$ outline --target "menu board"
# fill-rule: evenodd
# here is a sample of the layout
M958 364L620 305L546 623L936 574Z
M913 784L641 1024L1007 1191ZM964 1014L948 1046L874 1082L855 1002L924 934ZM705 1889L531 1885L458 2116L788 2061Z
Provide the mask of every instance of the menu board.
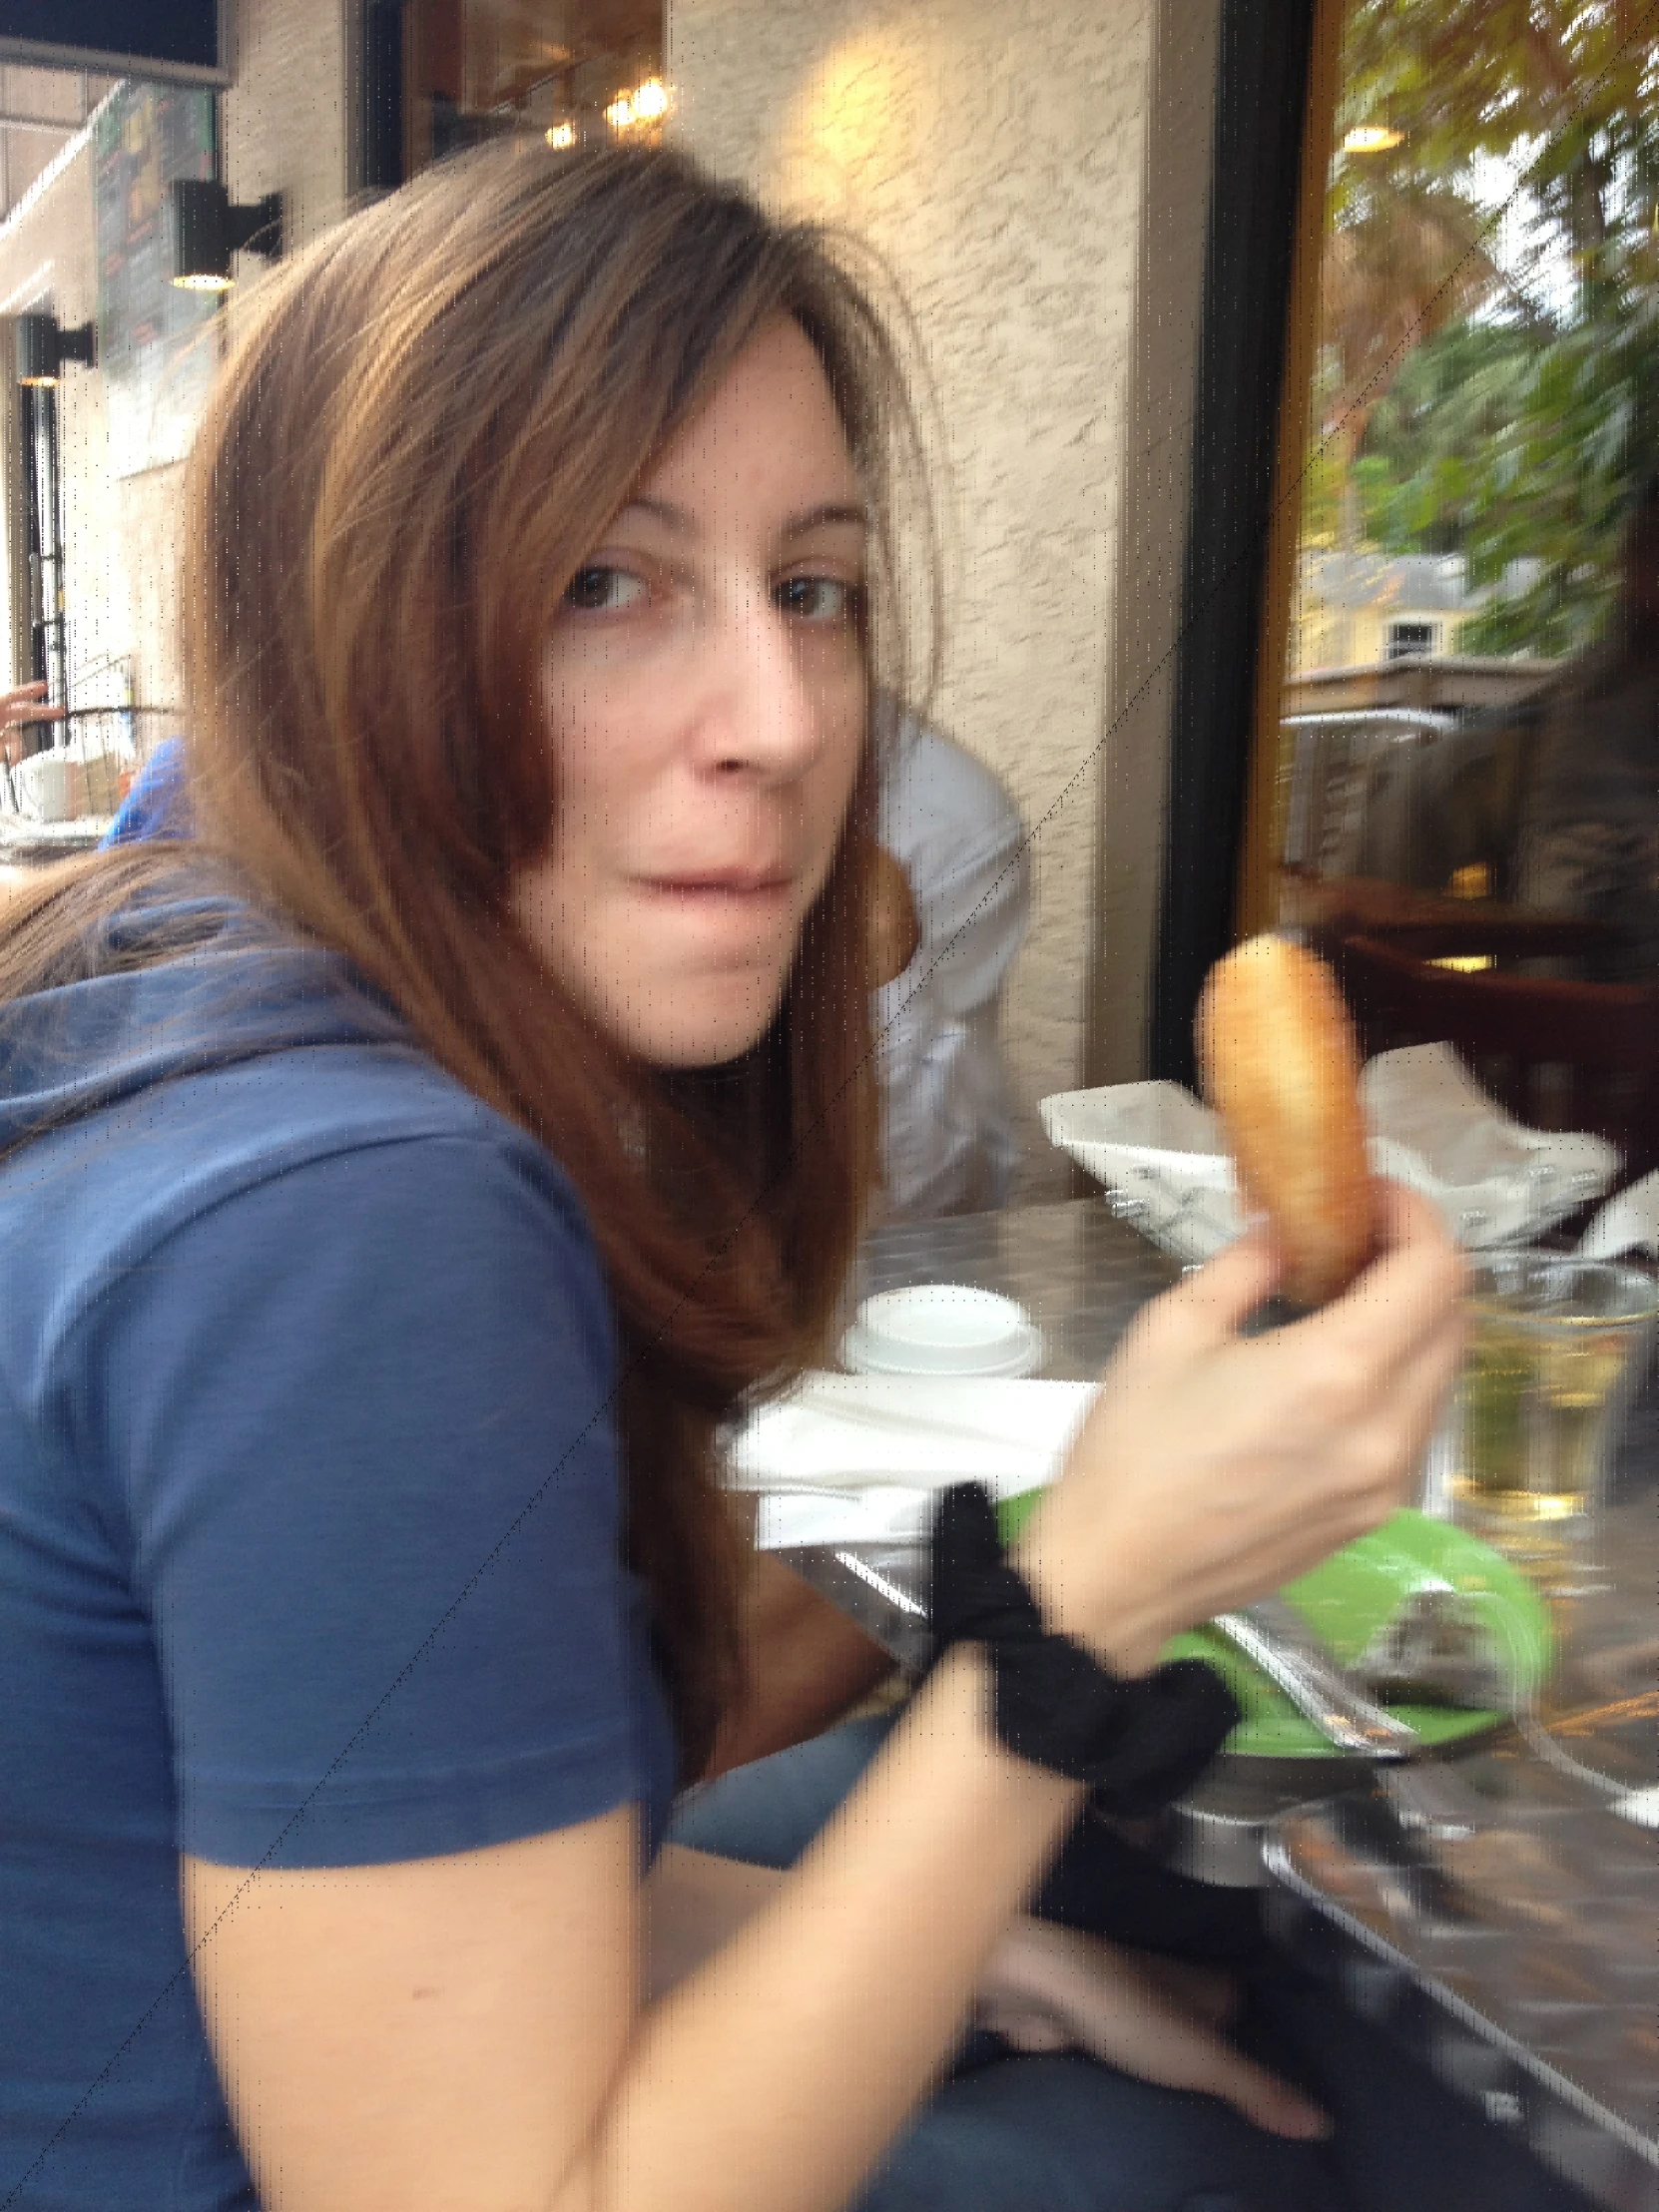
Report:
M122 478L184 458L220 358L218 295L176 286L172 280L167 185L179 179L211 180L217 173L215 95L201 90L136 84L121 86L97 115L94 146L98 294L98 354L105 387L113 469Z

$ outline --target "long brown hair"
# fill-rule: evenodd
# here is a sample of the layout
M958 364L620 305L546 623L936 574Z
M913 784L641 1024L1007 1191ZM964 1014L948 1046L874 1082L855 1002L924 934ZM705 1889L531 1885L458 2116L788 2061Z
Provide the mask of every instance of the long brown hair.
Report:
M578 1188L607 1269L624 1345L619 1412L629 1483L629 1554L648 1583L688 1768L702 1762L735 1666L736 1555L714 1481L713 1437L740 1401L796 1374L826 1334L857 1234L873 1152L863 913L875 795L868 747L833 872L809 917L784 1005L763 1042L732 1067L672 1077L628 1062L558 988L511 917L509 888L550 839L557 797L538 680L547 636L567 585L640 476L767 319L793 315L822 359L875 520L866 656L870 694L898 673L891 514L894 455L915 457L914 427L887 322L821 233L778 223L671 152L556 156L517 145L450 162L331 233L273 280L212 398L189 468L182 596L190 790L205 842L288 925L345 953L459 1081L548 1144ZM0 996L39 987L66 948L149 864L108 861L26 901L0 950Z

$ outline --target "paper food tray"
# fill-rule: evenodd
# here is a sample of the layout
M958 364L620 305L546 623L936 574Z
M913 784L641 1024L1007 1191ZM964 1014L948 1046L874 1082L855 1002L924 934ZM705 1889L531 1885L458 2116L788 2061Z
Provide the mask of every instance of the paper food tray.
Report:
M1375 1169L1419 1191L1437 1205L1456 1239L1468 1249L1532 1240L1604 1191L1620 1164L1614 1147L1588 1134L1540 1132L1512 1122L1478 1086L1449 1047L1435 1043L1382 1054L1363 1071L1362 1092L1371 1128L1370 1153ZM1104 1185L1114 1211L1184 1263L1205 1260L1238 1234L1242 1224L1234 1176L1214 1114L1178 1084L1149 1082L1058 1094L1040 1103L1048 1137Z

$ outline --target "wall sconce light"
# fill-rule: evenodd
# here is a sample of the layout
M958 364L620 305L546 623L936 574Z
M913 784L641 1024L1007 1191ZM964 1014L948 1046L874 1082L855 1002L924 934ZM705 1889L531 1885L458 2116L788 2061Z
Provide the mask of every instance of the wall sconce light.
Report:
M180 179L169 186L173 255L172 282L186 288L223 292L234 284L230 261L236 252L251 252L273 261L279 259L283 248L283 197L276 192L253 204L233 204L223 183Z
M20 384L45 387L56 386L67 363L78 363L91 367L96 365L96 329L93 321L65 330L52 312L33 311L17 317L17 379Z
M1359 125L1349 130L1341 143L1341 152L1350 155L1363 155L1389 151L1403 142L1403 134L1385 125Z
M632 90L618 95L604 110L605 122L619 135L660 124L667 115L672 105L672 95L660 79L650 78Z

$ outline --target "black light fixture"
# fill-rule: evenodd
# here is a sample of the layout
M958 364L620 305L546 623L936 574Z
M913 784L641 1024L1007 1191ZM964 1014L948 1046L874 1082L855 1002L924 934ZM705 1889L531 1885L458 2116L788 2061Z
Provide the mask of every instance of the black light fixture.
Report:
M69 363L96 366L96 328L93 321L65 330L52 312L35 310L18 316L16 324L17 346L17 379L20 384L54 387L61 379L64 366Z
M273 261L280 258L283 247L283 197L276 192L251 204L233 204L223 183L180 179L169 186L173 256L172 281L182 287L214 291L228 290L236 280L231 273L231 258L236 252L251 252Z

